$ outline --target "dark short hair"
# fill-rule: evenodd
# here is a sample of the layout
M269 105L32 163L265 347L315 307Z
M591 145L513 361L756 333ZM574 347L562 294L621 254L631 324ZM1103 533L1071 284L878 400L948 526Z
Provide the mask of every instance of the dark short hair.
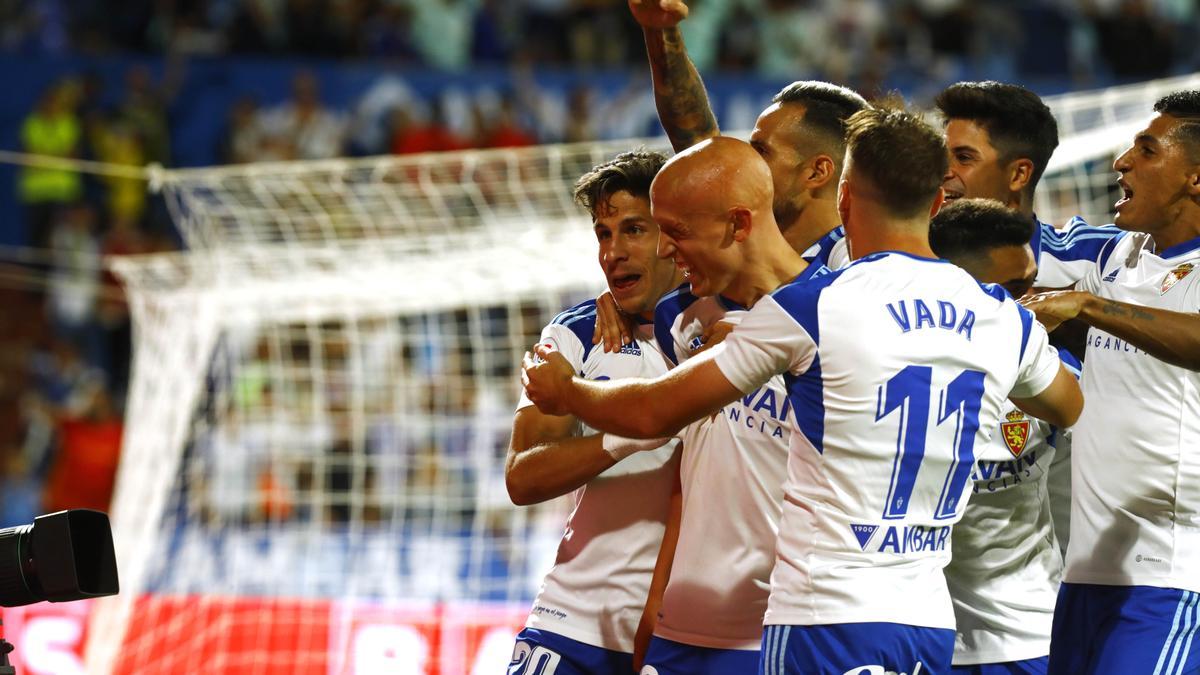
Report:
M1027 188L1031 195L1042 176L1059 141L1057 123L1049 108L1035 93L1021 86L993 81L962 82L949 86L936 97L935 104L945 120L960 119L972 121L984 128L1003 162L1010 162L1019 158L1028 158L1033 164L1033 172Z
M1033 219L993 199L958 199L943 207L931 220L929 234L930 247L938 256L952 261L983 256L995 248L1024 245L1029 243L1033 235L1034 226Z
M849 88L821 81L806 80L793 82L782 89L772 98L772 102L783 104L797 103L806 107L802 124L828 141L835 160L840 163L842 159L840 155L844 152L845 126L847 120L854 114L871 106L861 95Z
M597 208L602 204L606 204L615 193L625 191L636 197L649 199L651 183L667 159L662 153L640 149L619 154L610 160L595 166L577 181L573 192L574 200L588 210L595 219Z
M1200 163L1200 90L1186 90L1169 94L1159 99L1154 105L1154 112L1177 118L1183 122L1176 130L1174 134L1185 143L1188 150L1189 158L1193 163Z
M865 177L879 193L883 205L897 217L911 217L930 207L939 190L948 166L946 147L942 135L915 114L894 107L874 107L855 113L847 122L846 141L855 176Z

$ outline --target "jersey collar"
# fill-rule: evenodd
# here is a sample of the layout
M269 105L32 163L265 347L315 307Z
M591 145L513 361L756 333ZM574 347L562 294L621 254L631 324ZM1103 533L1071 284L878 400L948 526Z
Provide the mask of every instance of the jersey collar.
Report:
M1159 257L1165 259L1179 256L1200 249L1200 236L1176 245L1157 253Z

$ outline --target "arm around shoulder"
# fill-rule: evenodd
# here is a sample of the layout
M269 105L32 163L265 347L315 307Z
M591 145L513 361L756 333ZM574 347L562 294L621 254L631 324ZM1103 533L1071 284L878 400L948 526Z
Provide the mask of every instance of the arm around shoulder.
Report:
M1042 392L1030 397L1012 397L1012 402L1024 412L1061 428L1066 428L1075 424L1081 414L1084 403L1083 396L1077 380L1061 363L1053 380Z

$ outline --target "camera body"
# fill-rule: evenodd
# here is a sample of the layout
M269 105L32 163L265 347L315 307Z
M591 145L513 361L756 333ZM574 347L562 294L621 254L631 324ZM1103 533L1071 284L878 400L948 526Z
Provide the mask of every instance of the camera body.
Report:
M16 607L41 601L64 602L117 594L119 587L113 542L108 516L104 513L88 509L74 509L39 516L30 524L0 530L0 607Z

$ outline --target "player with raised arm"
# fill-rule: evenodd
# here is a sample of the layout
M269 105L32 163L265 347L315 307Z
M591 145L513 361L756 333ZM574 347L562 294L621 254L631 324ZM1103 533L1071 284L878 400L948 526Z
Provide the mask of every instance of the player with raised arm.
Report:
M757 667L783 492L783 486L792 416L781 377L775 377L745 397L722 408L715 416L690 425L681 433L683 448L679 465L681 510L667 526L677 533L676 540L664 540L654 585L664 587L660 598L652 597L644 623L654 630L645 661L646 673L698 675L754 671ZM671 160L670 167L653 185L651 209L661 229L659 252L687 271L691 284L663 298L656 311L655 331L664 355L673 363L685 362L699 347L699 335L718 321L735 322L765 294L808 270L803 258L788 245L772 216L772 184L768 167L749 145L737 139L718 137L694 145ZM714 512L710 504L724 505Z
M775 374L784 373L795 422L761 661L764 673L947 672L953 651L954 617L942 570L949 557L949 528L963 513L976 444L982 444L1009 396L1025 411L1062 426L1073 424L1083 404L1077 383L1061 365L1041 326L1001 289L981 286L960 269L933 257L928 245L928 220L940 205L947 150L939 134L916 116L900 111L873 109L852 116L838 208L858 260L840 271L786 285L760 300L722 344L655 379L599 383L578 379L567 361L546 347L535 348L543 363L527 355L523 377L529 397L547 414L573 413L594 426L633 437L654 437L669 433L758 388Z
M796 251L807 252L839 224L836 197L844 150L844 123L849 116L869 106L865 99L850 89L820 81L796 81L782 89L757 119L749 142L769 166L774 186L773 214L783 234ZM688 7L680 0L628 0L631 11L643 29L660 120L676 152L720 133L700 76L689 59L677 24L687 16Z
M638 441L581 430L575 418L545 415L523 397L515 416L505 472L507 487L514 504L531 504L573 492L576 500L554 566L545 578L525 627L518 636L508 671L511 675L567 675L631 673L633 638L649 588L675 478L674 443ZM649 188L665 158L657 153L640 151L621 154L584 175L576 184L575 199L590 211L599 249L599 262L614 298L624 310L644 320L639 339L614 354L592 348L591 337L596 303L589 301L565 311L544 328L541 341L568 360L574 373L589 379L656 376L667 367L652 338L650 323L657 300L681 279L673 264L656 256L658 229L650 214Z
M1052 674L1191 674L1200 669L1200 640L1194 640L1200 623L1200 395L1200 275L1194 272L1200 265L1200 90L1167 95L1154 105L1155 116L1114 163L1124 195L1116 204L1115 225L1130 234L1105 245L1076 290L1043 294L1024 301L1048 327L1076 317L1090 326L1082 382L1089 404L1073 432L1072 534L1055 615L1049 670Z
M977 449L978 468L972 473L973 495L952 535L952 558L945 571L956 619L956 643L951 675L1032 675L1046 672L1053 612L1063 566L1057 521L1053 518L1048 483L1049 469L1070 437L1066 432L1024 413L1008 402L987 444ZM932 251L969 272L978 282L999 284L1015 298L1023 297L1032 287L1038 268L1029 242L1034 225L1028 217L993 200L962 199L943 207L931 221L929 238ZM1077 375L1080 365L1065 349L1058 354L1070 372Z
M797 81L783 88L759 116L750 138L751 145L769 165L774 187L773 214L788 243L808 261L819 267L837 268L849 261L837 211L836 194L844 150L845 119L870 104L849 88L818 81ZM720 134L701 79L686 51L678 25L690 12L682 0L629 0L630 10L643 29L660 120L676 152ZM601 319L593 339L609 351L629 341L629 323L617 316L604 296L599 299Z
M1050 110L1036 94L1022 86L992 81L958 83L945 88L934 101L943 119L945 136L950 155L949 166L943 185L947 202L963 197L995 199L1032 220L1035 225L1030 242L1038 267L1037 287L1060 288L1072 286L1080 279L1105 243L1123 233L1110 226L1091 226L1078 217L1072 219L1063 231L1037 219L1033 211L1035 190L1058 143L1058 126Z

